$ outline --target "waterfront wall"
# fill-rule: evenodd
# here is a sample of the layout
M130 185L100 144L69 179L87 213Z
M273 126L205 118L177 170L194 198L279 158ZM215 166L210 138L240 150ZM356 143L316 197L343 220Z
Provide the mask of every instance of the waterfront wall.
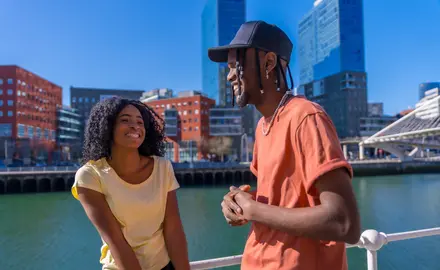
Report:
M19 193L54 192L69 191L73 184L75 171L67 171L65 172L12 172L8 173L4 172L0 175L0 194ZM255 185L256 179L254 175L246 168L236 168L232 169L200 169L196 170L192 169L175 169L176 178L182 187L206 187L230 185L237 185L248 184ZM356 177L365 176L371 176L401 174L428 173L440 173L440 161L422 162L409 162L389 161L373 162L351 162Z

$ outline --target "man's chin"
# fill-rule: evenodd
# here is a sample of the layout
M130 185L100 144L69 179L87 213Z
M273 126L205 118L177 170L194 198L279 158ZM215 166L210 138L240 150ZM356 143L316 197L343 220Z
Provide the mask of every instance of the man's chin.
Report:
M249 99L247 95L245 93L241 95L235 97L236 104L241 108L242 108L246 107L249 103Z

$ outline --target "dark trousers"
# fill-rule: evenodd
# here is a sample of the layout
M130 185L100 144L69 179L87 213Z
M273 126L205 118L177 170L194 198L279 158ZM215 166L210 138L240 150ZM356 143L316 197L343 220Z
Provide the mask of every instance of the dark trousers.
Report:
M173 266L172 262L168 262L170 263L163 268L161 269L164 270L175 270L174 266Z

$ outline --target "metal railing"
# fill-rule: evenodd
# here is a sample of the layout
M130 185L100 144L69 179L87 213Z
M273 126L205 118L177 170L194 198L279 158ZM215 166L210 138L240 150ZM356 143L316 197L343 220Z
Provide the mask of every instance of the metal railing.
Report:
M234 162L195 162L191 163L173 163L173 167L175 170L194 169L194 170L201 169L244 169L249 167L250 163L248 162L240 162L242 163ZM0 173L5 172L70 172L78 170L79 166L25 166L21 167L6 167L0 168ZM361 164L390 163L402 163L402 161L398 159L369 159L367 160L349 160L349 163L355 165ZM435 157L425 158L418 158L411 161L415 163L426 162L440 162L440 156Z
M389 243L389 242L405 240L430 236L440 235L440 227L419 230L388 234L374 230L367 230L363 232L358 243L354 245L346 245L347 248L357 247L366 249L368 270L378 270L377 253L382 247L384 245ZM241 263L242 255L236 255L238 256L233 256L213 259L191 262L191 269L196 270L211 269L229 266L240 265Z
M21 167L8 167L0 168L0 172L66 172L75 171L79 169L79 166L30 166L28 167L25 166Z

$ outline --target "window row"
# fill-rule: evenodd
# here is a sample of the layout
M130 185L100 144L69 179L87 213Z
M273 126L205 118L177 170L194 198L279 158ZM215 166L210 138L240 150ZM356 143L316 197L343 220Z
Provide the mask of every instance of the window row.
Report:
M39 139L43 138L47 140L51 139L55 140L56 136L56 132L53 130L46 129L48 128L43 129L39 127L35 127L30 125L18 124L17 127L17 131L18 137L26 137Z
M13 83L13 79L11 78L9 78L6 80L7 84L12 85ZM0 78L0 85L3 85L4 81L4 80Z
M12 89L8 89L7 91L7 95L13 95L14 91ZM0 95L3 95L3 89L0 88Z

